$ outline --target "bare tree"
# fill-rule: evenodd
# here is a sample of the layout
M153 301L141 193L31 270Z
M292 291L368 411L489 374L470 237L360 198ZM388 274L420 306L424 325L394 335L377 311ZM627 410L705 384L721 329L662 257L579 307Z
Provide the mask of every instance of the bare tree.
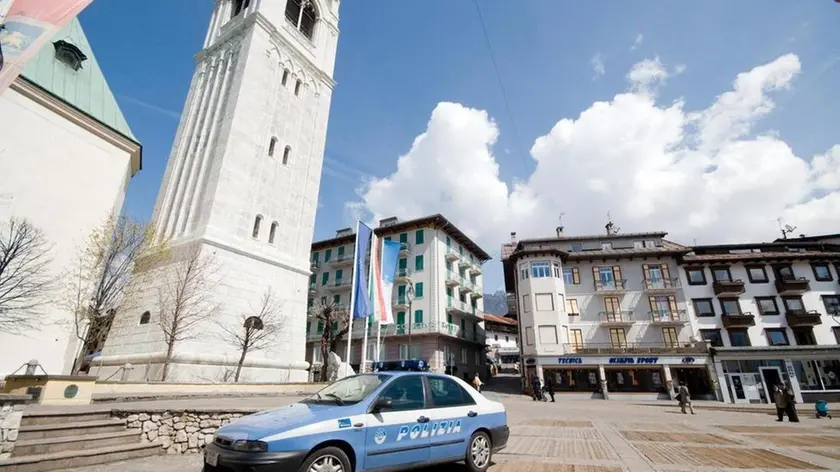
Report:
M88 351L94 350L104 342L110 328L111 321L118 310L131 308L133 300L129 293L133 273L167 257L166 245L156 241L152 225L136 221L126 216L110 217L91 233L80 252L77 263L65 277L66 285L65 305L74 314L75 334L83 344L74 365L73 373L78 373L82 366L84 357Z
M172 268L168 271L163 284L159 290L159 324L162 330L167 349L162 376L163 382L167 379L173 352L177 343L198 337L197 326L218 314L221 308L214 298L214 290L218 286L214 278L216 267L215 257L211 255L201 255L199 245L187 250L183 258L174 263Z
M32 329L37 329L41 319L43 306L50 302L50 293L53 288L54 279L50 274L49 265L51 261L49 254L51 247L42 231L26 220L12 217L6 223L0 223L0 331L9 333L20 334Z
M232 325L224 323L218 323L222 331L223 341L237 348L240 353L240 357L234 375L234 382L238 382L244 361L248 353L263 350L270 346L276 339L285 321L285 317L281 312L281 308L272 290L268 287L262 296L258 308L252 308L251 312L242 314L240 319L241 324Z
M339 308L336 304L322 299L319 303L313 306L310 311L310 316L315 319L321 322L323 326L323 331L320 344L321 356L324 367L321 370L321 381L327 381L327 371L326 366L328 357L330 352L334 352L337 348L337 344L346 336L349 331L349 310Z

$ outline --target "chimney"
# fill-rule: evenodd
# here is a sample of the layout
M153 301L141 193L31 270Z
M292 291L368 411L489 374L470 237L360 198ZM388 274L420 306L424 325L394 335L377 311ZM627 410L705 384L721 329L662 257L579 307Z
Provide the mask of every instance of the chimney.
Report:
M562 226L558 226L556 229L556 233L558 238L562 238L563 237L564 227Z
M516 242L516 237L517 233L515 232L511 232L510 235L511 244L515 244Z

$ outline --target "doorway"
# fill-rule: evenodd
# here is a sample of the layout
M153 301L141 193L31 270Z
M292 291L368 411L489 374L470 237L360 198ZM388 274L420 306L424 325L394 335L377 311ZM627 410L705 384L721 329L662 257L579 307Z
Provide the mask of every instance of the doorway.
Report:
M775 402L775 394L774 387L782 383L782 375L781 370L777 367L760 367L760 371L764 386L771 404Z
M739 374L728 374L729 382L731 386L731 392L734 403L761 403L761 395L759 391L759 386L755 374L748 373L748 374L741 373Z

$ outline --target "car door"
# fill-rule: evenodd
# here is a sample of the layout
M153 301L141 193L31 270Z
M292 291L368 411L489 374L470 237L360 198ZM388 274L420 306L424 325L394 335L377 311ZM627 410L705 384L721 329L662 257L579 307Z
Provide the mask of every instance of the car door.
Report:
M445 462L452 459L464 459L466 452L467 444L473 431L477 428L477 422L480 412L476 403L468 391L452 378L444 376L427 376L429 405L430 429L431 462Z
M427 465L430 457L429 445L430 441L428 434L421 434L429 425L426 409L426 392L421 375L410 374L398 376L387 385L374 401L372 405L376 405L378 399L388 399L391 407L378 410L372 408L367 415L364 466L364 470L389 470L397 468Z

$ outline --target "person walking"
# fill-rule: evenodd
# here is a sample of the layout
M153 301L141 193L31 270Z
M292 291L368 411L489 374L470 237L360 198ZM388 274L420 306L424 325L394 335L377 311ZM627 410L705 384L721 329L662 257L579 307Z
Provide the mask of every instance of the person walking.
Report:
M787 400L786 411L788 418L790 422L799 422L798 415L795 405L796 403L795 395L792 388L790 383L786 381L784 388L785 396Z
M774 402L776 406L777 414L777 422L782 422L787 411L788 405L788 400L787 395L784 389L781 384L774 385Z
M481 388L483 384L483 383L480 378L478 373L476 373L473 379L472 383L475 389L479 392L481 392Z
M539 401L541 396L540 385L540 381L539 377L535 375L531 380L532 395L534 401Z
M691 414L694 415L695 411L692 404L690 396L690 392L685 384L682 380L679 385L678 394L678 399L682 414L687 414L686 405L690 410Z
M546 391L550 397L551 398L551 402L555 402L554 391L553 381L551 375L550 375L546 377L545 383L545 387Z

